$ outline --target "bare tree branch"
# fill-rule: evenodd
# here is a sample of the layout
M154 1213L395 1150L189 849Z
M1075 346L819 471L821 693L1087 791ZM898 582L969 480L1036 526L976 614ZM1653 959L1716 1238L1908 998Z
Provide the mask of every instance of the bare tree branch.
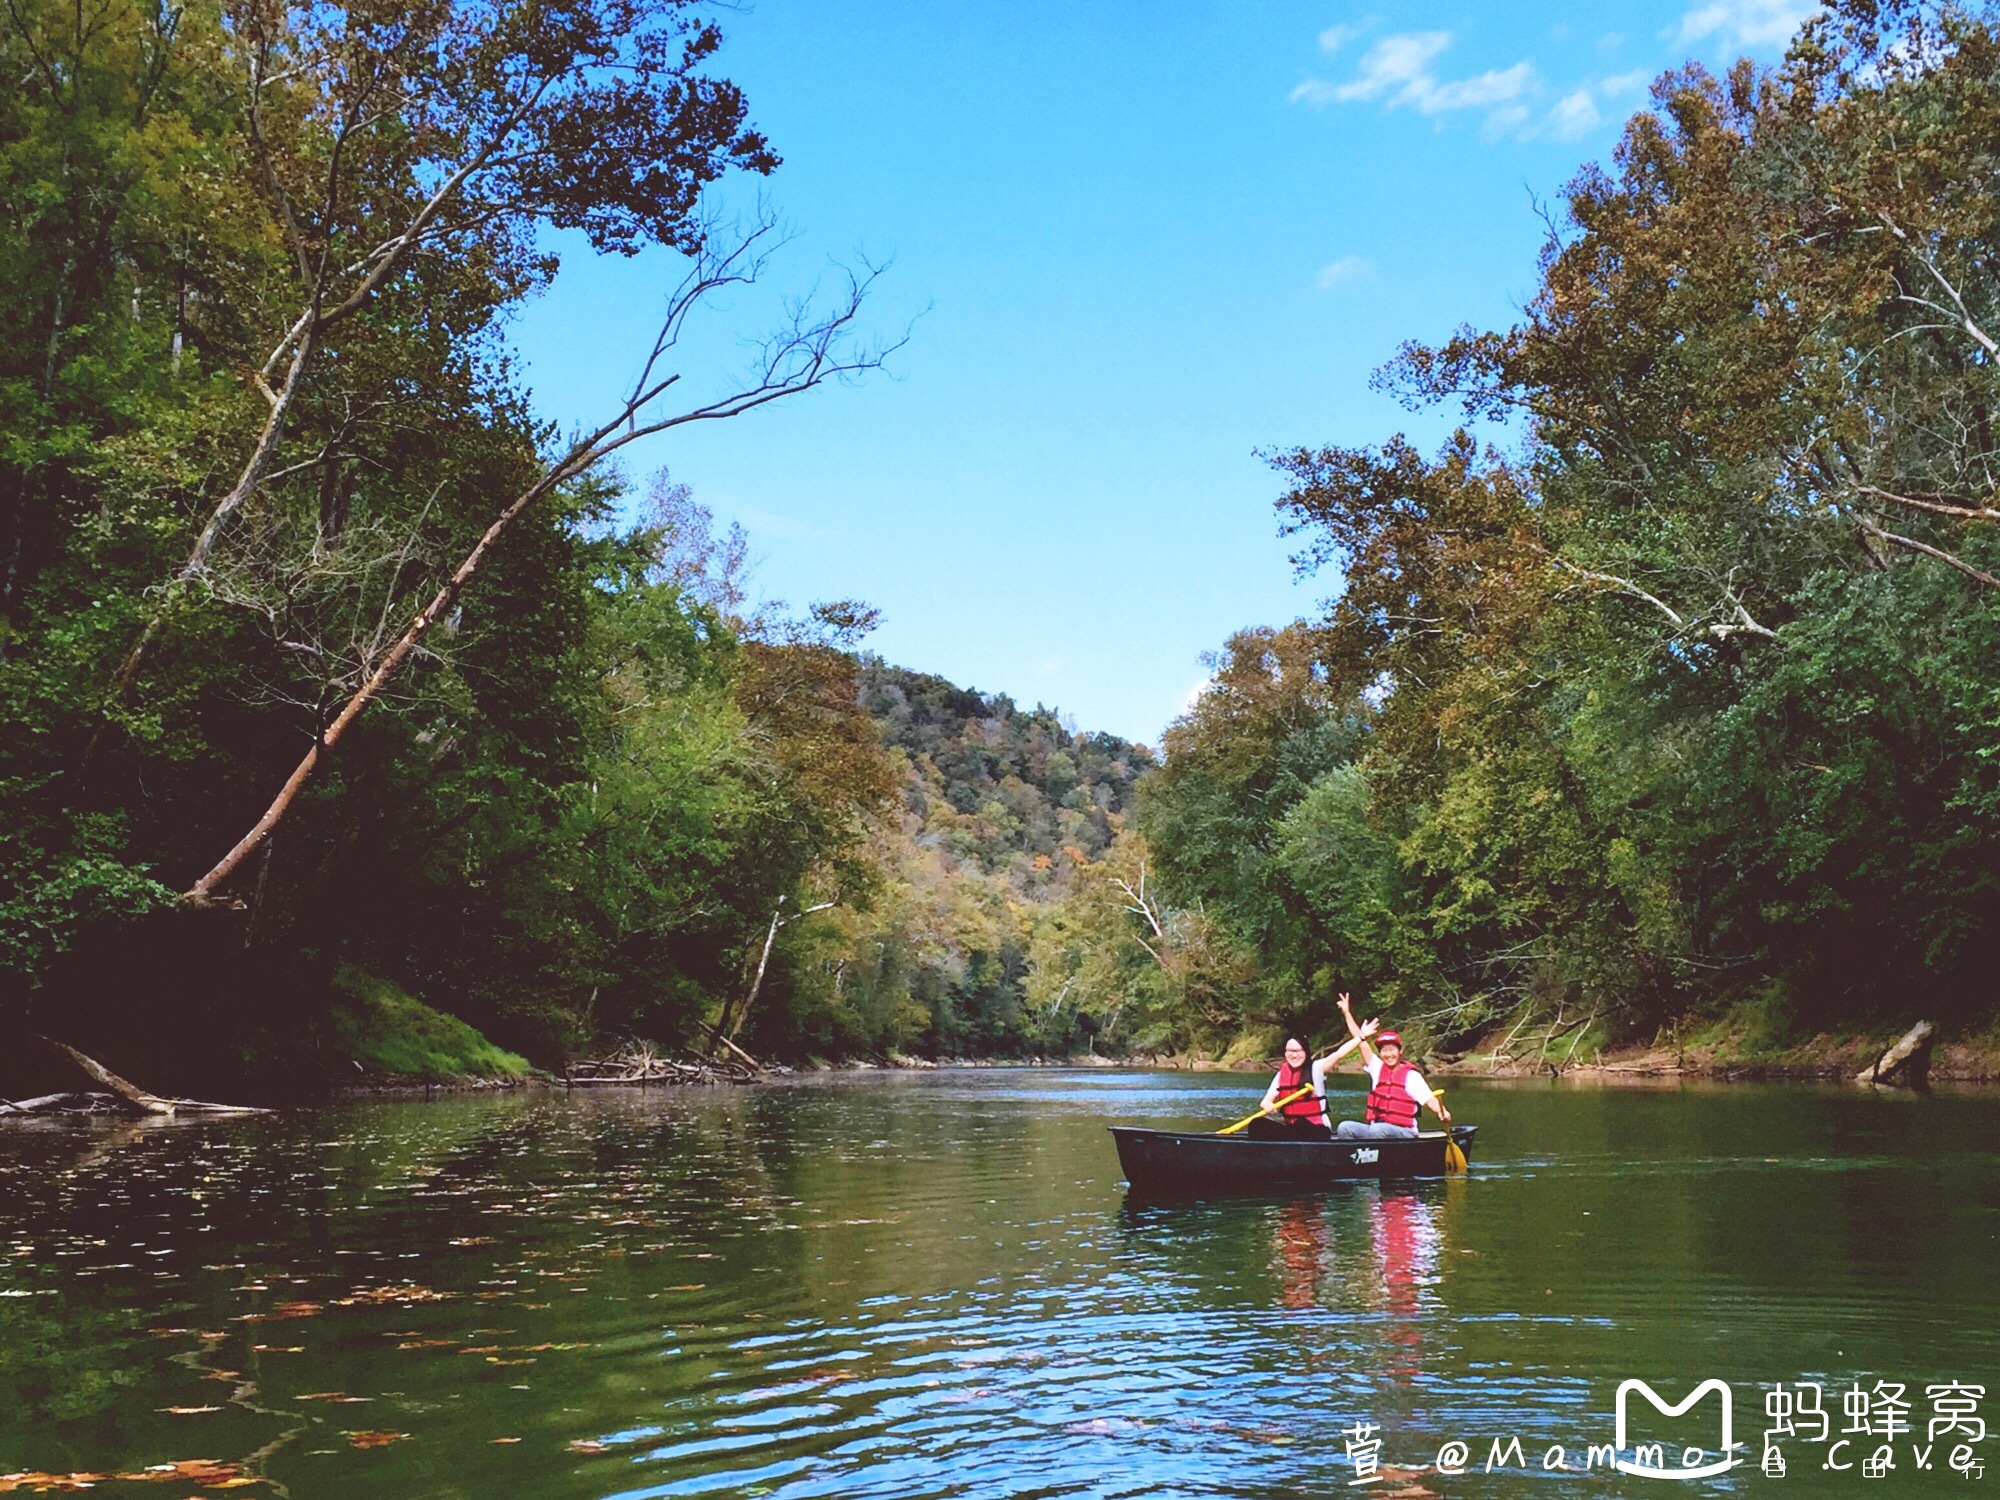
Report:
M306 752L262 816L214 867L183 894L189 904L213 904L215 891L261 845L287 813L323 758L404 666L439 621L447 616L493 547L524 510L637 439L695 421L724 419L812 388L828 380L874 370L907 341L908 332L884 346L852 346L849 341L863 302L881 270L871 267L849 279L846 296L831 311L817 319L797 308L786 328L767 345L757 370L743 389L694 408L647 420L643 411L682 377L656 373L696 303L715 287L751 279L762 263L753 250L771 230L764 220L726 252L702 251L674 296L632 391L610 419L578 439L502 510L428 604L420 610Z
M1857 487L1857 493L1912 509L1949 517L1974 520L2000 520L2000 509L1954 503L1935 497L1901 495L1873 486L1863 485Z
M1910 248L1913 255L1951 300L1963 329L1991 355L2000 355L2000 345L1975 322L1958 289L1942 272L1930 252L1923 248L1892 221L1886 213L1878 213L1878 217L1896 238ZM1924 299L1908 298L1914 302ZM1940 312L1949 311L1938 306ZM1935 303L1925 303L1935 308Z
M1662 600L1629 580L1618 576L1588 570L1544 550L1542 554L1558 567L1578 577L1609 587L1650 604L1667 618L1679 632L1687 628L1686 620Z
M1990 588L2000 590L2000 579L1943 550L1915 539L1887 531L1864 517L1856 516L1854 521L1866 533L1893 546L1925 555L1942 562Z

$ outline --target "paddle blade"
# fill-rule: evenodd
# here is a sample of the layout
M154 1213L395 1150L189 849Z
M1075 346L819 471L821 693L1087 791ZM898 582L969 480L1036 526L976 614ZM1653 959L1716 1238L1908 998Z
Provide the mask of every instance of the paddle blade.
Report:
M1446 1161L1447 1172L1453 1174L1465 1174L1469 1169L1469 1163L1462 1149L1447 1128Z

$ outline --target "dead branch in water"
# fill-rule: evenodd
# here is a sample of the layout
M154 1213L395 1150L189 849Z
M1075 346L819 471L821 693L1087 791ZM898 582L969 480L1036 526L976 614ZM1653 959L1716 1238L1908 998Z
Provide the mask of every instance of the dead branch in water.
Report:
M155 1096L105 1068L94 1059L67 1044L30 1031L26 1040L52 1057L76 1069L105 1092L101 1094L56 1094L7 1104L3 1113L14 1115L65 1112L78 1108L77 1099L93 1101L88 1107L95 1113L95 1101L110 1099L129 1113L158 1117L173 1117L183 1115L211 1115L226 1116L267 1113L261 1109Z
M565 1070L565 1082L573 1087L672 1085L698 1083L742 1083L758 1081L785 1069L766 1069L733 1045L725 1042L743 1061L692 1055L689 1061L663 1055L652 1042L634 1041L608 1058L573 1061Z

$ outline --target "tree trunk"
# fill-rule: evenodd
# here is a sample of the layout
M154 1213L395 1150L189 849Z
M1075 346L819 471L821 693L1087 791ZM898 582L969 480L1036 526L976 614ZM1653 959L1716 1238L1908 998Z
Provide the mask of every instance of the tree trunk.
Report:
M1886 1085L1922 1088L1926 1082L1934 1034L1932 1022L1921 1021L1893 1046L1882 1054L1875 1064L1857 1075L1855 1082L1861 1086Z
M120 1077L76 1049L38 1034L30 1033L31 1040L57 1056L71 1063L101 1087L110 1091L145 1113L157 1115L174 1115L176 1107L174 1103L150 1094Z
M731 1018L732 1005L727 999L715 1029L718 1040L725 1046L733 1048L733 1037L740 1031L759 992L777 932L782 924L782 906L785 898L781 896L774 913L752 982L745 997L741 1010L732 1025Z

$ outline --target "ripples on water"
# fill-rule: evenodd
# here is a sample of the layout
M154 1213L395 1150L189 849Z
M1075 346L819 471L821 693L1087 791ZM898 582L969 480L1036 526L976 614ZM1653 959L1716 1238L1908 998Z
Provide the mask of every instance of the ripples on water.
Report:
M1180 1205L1128 1203L1104 1123L1196 1124L1240 1115L1260 1081L1239 1076L994 1071L834 1078L757 1091L608 1093L353 1106L245 1122L0 1131L0 1471L142 1475L148 1465L218 1459L246 1493L337 1496L1316 1495L1348 1490L1344 1431L1365 1420L1382 1429L1388 1494L1537 1494L1647 1482L1477 1472L1492 1439L1519 1435L1534 1464L1550 1443L1608 1442L1610 1392L1627 1375L1679 1391L1712 1374L1739 1383L1738 1437L1761 1431L1760 1384L1785 1378L1995 1381L1993 1099L1889 1101L1809 1088L1639 1092L1459 1085L1454 1107L1483 1126L1471 1180ZM1476 1449L1470 1476L1419 1473L1453 1437ZM132 1476L97 1492L166 1495L166 1483ZM1689 1491L1717 1493L1772 1483L1742 1472ZM1903 1474L1901 1488L1965 1485L1957 1476ZM1838 1477L1813 1474L1798 1491L1824 1495Z

